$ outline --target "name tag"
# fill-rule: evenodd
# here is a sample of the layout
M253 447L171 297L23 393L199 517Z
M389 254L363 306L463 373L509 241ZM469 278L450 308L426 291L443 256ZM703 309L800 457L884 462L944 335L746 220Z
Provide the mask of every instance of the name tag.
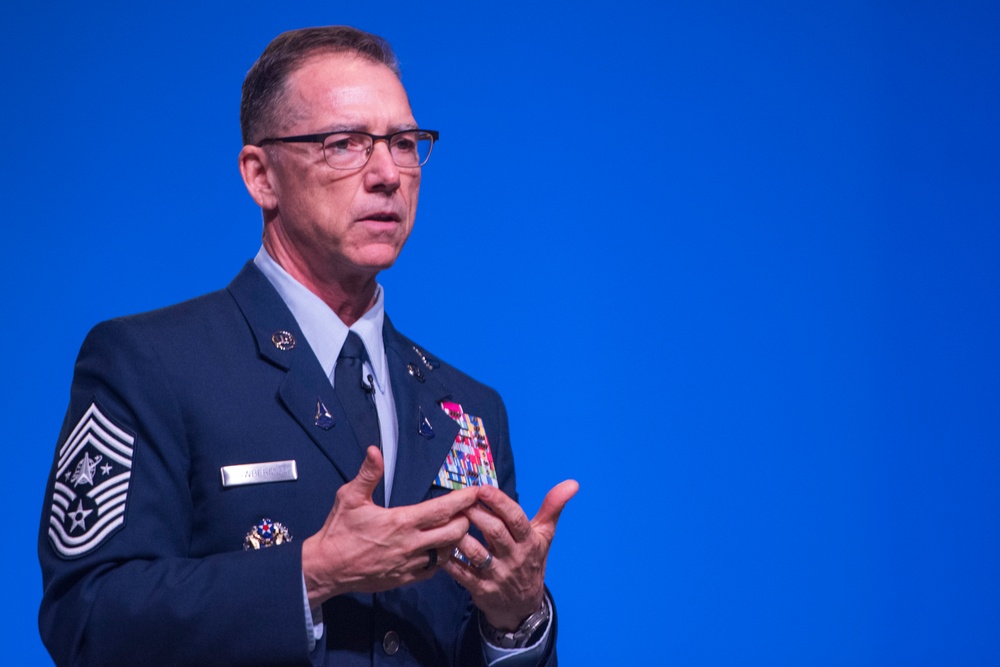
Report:
M295 460L279 461L225 466L220 469L223 487L229 487L245 485L297 480L297 469Z

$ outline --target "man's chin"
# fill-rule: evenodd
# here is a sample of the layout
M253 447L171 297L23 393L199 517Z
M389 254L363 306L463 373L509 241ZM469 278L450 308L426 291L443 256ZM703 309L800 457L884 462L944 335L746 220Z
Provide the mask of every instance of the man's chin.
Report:
M370 248L366 248L364 252L353 258L352 264L359 270L367 272L376 273L389 268L394 265L399 255L401 249L394 246L382 245Z

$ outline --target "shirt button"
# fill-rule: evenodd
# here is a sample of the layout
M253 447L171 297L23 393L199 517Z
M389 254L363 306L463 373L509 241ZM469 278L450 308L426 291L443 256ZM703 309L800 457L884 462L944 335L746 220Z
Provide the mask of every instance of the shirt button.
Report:
M382 646L386 654L393 655L399 650L399 638L397 632L389 630L384 637Z

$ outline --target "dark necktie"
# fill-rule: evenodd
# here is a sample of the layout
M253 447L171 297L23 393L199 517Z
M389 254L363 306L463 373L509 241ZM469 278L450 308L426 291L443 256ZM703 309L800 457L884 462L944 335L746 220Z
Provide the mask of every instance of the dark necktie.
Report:
M362 450L373 444L381 449L381 439L378 418L374 400L374 383L370 375L365 374L364 363L368 358L361 338L355 332L350 331L338 357L335 369L334 386L336 394L350 422ZM375 493L375 503L384 504L384 484L380 481Z

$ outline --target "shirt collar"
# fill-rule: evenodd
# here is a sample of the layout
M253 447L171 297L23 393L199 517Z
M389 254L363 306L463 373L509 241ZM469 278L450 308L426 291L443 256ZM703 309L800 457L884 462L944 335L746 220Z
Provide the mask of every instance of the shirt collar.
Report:
M327 376L332 380L336 362L349 331L357 333L363 341L370 360L377 389L382 393L386 392L387 364L382 333L384 318L384 291L381 285L377 285L375 302L367 312L349 328L339 318L325 302L286 272L269 254L262 245L253 262L274 287L290 310Z

